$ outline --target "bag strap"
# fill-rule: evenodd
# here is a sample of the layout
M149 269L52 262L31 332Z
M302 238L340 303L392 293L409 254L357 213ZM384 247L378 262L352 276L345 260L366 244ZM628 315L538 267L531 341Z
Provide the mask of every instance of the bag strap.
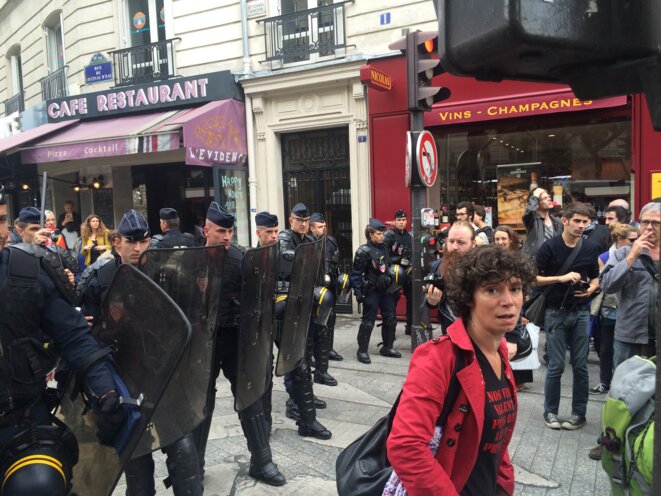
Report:
M455 357L455 362L453 370L445 397L442 411L435 425L438 426L442 426L446 423L449 413L454 405L458 396L460 385L456 374L465 367L465 359L464 354L459 349L457 352L452 344ZM401 391L394 403L388 416L387 434L389 435L399 402L403 391Z
M561 267L558 272L558 274L563 275L573 262L575 260L582 245L582 238L579 238L577 243L570 253L570 254ZM545 298L550 291L557 283L554 283L547 286L542 294Z

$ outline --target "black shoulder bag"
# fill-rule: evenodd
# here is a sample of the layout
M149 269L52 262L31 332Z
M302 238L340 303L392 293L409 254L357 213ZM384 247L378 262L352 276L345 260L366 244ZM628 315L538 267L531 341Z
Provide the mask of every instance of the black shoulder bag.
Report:
M378 420L374 426L348 446L340 453L336 461L336 483L339 496L380 496L393 471L388 461L386 451L386 443L402 393L400 392L389 414ZM459 390L459 384L456 375L464 366L464 357L462 351L455 351L455 364L441 414L436 422L436 426L443 426L457 398Z
M546 306L546 298L550 291L556 283L547 286L542 293L537 294L527 302L524 314L527 319L534 324L539 327L543 326ZM580 250L582 243L582 238L579 238L577 244L572 251L561 267L558 272L559 275L563 275L574 261Z

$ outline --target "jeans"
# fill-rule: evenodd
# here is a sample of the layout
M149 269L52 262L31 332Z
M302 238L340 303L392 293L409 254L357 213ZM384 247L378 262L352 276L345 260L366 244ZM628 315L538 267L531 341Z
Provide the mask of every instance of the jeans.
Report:
M547 346L548 366L544 391L544 412L558 413L561 391L561 378L564 371L567 345L570 349L570 361L573 373L572 398L572 414L585 417L586 413L589 387L587 363L588 347L588 331L589 313L587 309L560 310L551 308L547 308L545 313L544 326L547 338Z
M643 356L652 356L656 354L654 346L649 344L633 343L624 342L614 338L614 359L613 368L615 369L619 364L636 355Z
M610 386L613 374L614 337L615 319L611 319L599 316L600 328L600 342L598 351L600 363L600 382L607 386Z

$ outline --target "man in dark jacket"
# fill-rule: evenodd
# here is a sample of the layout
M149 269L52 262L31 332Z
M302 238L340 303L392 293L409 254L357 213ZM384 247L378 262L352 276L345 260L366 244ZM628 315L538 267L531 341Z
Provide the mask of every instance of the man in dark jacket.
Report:
M524 213L523 220L526 230L526 240L523 247L524 251L534 257L541 246L545 241L561 234L563 229L561 220L551 215L550 211L553 206L551 198L547 191L542 188L536 188L530 196Z
M195 247L195 240L194 236L188 233L182 233L179 228L180 226L180 220L177 211L172 208L165 207L159 210L160 228L163 234L158 234L153 236L151 242L151 248L170 248L191 247Z

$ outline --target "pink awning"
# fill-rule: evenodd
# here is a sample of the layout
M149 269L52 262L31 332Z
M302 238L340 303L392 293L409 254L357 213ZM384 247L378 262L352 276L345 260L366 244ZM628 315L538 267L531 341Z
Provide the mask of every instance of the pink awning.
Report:
M63 121L56 123L49 123L5 138L0 140L0 154L4 154L16 150L23 145L61 129L72 125L78 122L78 119L73 119L75 120Z
M233 99L219 101L214 101L197 108L185 110L163 123L161 129L166 130L176 126L183 127L183 138L185 150L185 163L191 165L211 166L216 165L236 166L241 167L247 164L247 152L245 110L244 103Z
M159 130L159 125L179 113L171 111L118 117L107 119L80 122L75 126L40 141L33 146L21 150L22 163L38 163L63 161L172 150L179 149L180 135L179 130Z

